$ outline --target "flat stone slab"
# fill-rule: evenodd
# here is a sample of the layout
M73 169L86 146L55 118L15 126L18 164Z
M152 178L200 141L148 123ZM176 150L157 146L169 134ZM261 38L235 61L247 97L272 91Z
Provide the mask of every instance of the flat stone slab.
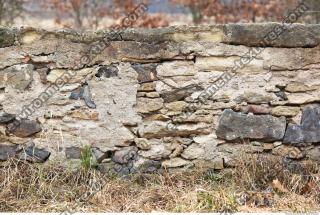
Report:
M311 106L304 108L302 115L301 121L300 125L293 124L289 124L286 131L284 138L283 143L290 144L295 144L300 145L303 143L319 143L320 141L320 107L314 107Z
M260 115L246 114L235 112L230 109L225 109L220 118L218 127L216 133L219 138L231 141L233 140L250 139L258 140L262 140L266 142L270 142L278 140L282 140L285 133L286 125L286 121L285 117L278 118L270 115Z

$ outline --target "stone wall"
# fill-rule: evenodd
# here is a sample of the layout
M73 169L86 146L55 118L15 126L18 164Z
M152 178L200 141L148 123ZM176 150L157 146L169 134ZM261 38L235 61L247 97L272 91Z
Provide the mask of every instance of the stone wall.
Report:
M1 104L0 123L0 162L14 157L32 162L42 162L55 159L79 159L84 148L89 145L100 167L125 174L137 171L154 171L162 167L170 168L202 166L218 169L234 166L246 154L258 154L302 161L308 159L320 162L320 109L318 105L320 100L320 25L291 25L276 39L266 39L266 35L281 24L270 23L266 24L219 25L203 27L179 27L150 30L130 29L119 32L102 31L94 32L78 32L69 30L49 31L28 28L14 29L0 28L0 100ZM233 71L234 67L240 59L250 59L250 63ZM260 50L259 54L251 56L252 50ZM211 88L209 96L200 97ZM58 84L61 79L69 81ZM51 99L45 101L45 95ZM225 79L225 74L232 74Z

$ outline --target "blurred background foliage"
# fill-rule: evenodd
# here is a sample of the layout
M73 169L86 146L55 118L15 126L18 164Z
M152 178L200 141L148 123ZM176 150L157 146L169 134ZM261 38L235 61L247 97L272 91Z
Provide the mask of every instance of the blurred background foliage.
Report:
M141 3L148 5L148 11L133 24L133 27L155 28L176 25L184 25L219 24L243 22L280 22L285 15L296 7L301 0L139 0L35 0L0 0L0 25L11 26L32 26L44 28L64 28L91 29L93 30L107 28L120 24L122 19L135 9ZM320 0L303 0L309 7L309 11L300 20L300 22L313 24L320 23Z

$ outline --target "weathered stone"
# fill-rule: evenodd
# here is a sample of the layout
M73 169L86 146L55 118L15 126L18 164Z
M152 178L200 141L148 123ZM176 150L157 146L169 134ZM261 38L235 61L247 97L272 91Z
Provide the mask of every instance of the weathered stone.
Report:
M10 157L14 157L16 154L18 147L17 149L17 145L2 145L1 143L0 148L0 161L5 161L9 159Z
M144 138L135 138L134 141L136 145L139 149L146 150L150 149L151 148L151 144L149 143L148 139Z
M315 147L317 148L314 148L310 150L308 150L306 151L306 155L309 159L320 162L320 149L319 147Z
M179 136L184 137L189 136L193 134L195 135L198 134L209 134L210 132L210 125L205 123L178 125L171 129L170 126L169 122L155 121L151 121L153 122L146 122L140 125L138 131L138 132L141 137L148 138L156 138L170 136Z
M23 149L19 156L20 159L25 160L36 163L44 163L50 157L51 153L48 151L47 150L38 148L33 146L29 146L29 147Z
M174 150L169 157L172 158L176 158L174 157L180 156L184 149L184 146L179 144L178 146L177 144Z
M0 124L5 124L11 122L15 119L15 115L13 114L11 114L4 112L1 111L0 114Z
M196 143L192 144L185 149L181 155L182 157L186 159L191 160L195 159L200 158L204 155L205 151L205 149L199 144L194 144Z
M146 97L151 98L159 98L160 96L161 95L157 92L149 92L145 94Z
M226 25L225 32L226 37L224 39L225 42L230 44L237 45L255 46L288 47L292 48L297 47L316 47L319 43L319 37L317 33L319 31L319 27L313 28L314 27L299 24L295 24L289 25L284 27L281 23L263 23L259 24L230 24ZM281 34L275 39L270 39L275 36L269 32L279 32L280 30ZM270 38L265 36L270 35Z
M99 113L95 111L79 110L74 110L76 111L72 111L70 114L71 117L74 118L85 120L91 120L98 121L99 119Z
M108 66L103 66L99 68L97 73L95 75L96 77L101 78L109 78L118 76L118 72L119 70L116 65L112 65Z
M216 134L220 138L228 140L245 139L252 139L261 140L269 142L283 139L286 127L286 118L278 118L267 115L263 115L259 116L239 113L233 111L229 109L223 111L223 113L220 119Z
M297 115L300 111L300 107L281 106L276 106L278 107L273 108L271 114L275 116L280 116L293 117Z
M193 93L197 91L199 91L203 90L203 88L197 85L192 85L188 86L181 88L170 91L162 92L160 93L162 98L163 98L166 103L183 100L185 98L189 96Z
M294 82L296 83L291 83L286 86L285 90L292 93L302 92L311 91L315 90L319 88L319 86L308 86L302 83L300 83Z
M166 103L165 106L168 110L172 111L176 111L180 112L184 110L184 108L186 108L188 104L186 102L182 101L175 101L177 102Z
M271 112L271 108L267 106L259 105L247 105L249 106L241 107L241 112L246 113L263 114L269 114Z
M12 46L14 43L15 39L15 35L12 30L9 30L11 29L1 27L0 30L0 48L9 47L7 46Z
M174 61L172 62L166 62L162 64L157 67L157 73L158 77L163 77L182 76L192 76L196 74L197 72L197 71L194 67L194 63L191 61Z
M113 161L120 164L126 164L130 162L135 159L136 159L138 150L139 149L133 146L132 146L130 147L124 147L120 150L115 152L112 158Z
M144 158L140 156L139 156L137 160L133 163L133 168L132 166L131 172L138 173L154 173L161 169L161 163L160 161L156 161Z
M297 104L297 105L310 103L320 101L320 100L316 95L312 95L304 93L296 93L288 95L287 96L289 105L290 104Z
M274 99L271 95L267 94L262 94L254 92L249 91L245 91L243 95L240 96L235 100L239 103L246 102L252 104L261 104L268 103Z
M195 113L185 111L181 113L179 111L179 114L175 116L173 116L172 121L176 123L196 123L200 122L209 123L213 123L215 113L216 115L217 113L213 111L209 111L201 109L194 112Z
M157 72L156 70L157 64L135 64L137 65L132 65L132 66L137 73L138 73L138 77L137 78L140 84L141 83L150 82L158 80L157 79Z
M82 149L78 147L67 147L65 150L65 154L67 159L80 159L81 157L81 155Z
M138 92L148 92L155 91L156 87L156 86L155 82L147 82L149 83L144 83L140 84L140 87L138 88Z
M15 120L15 121L7 125L6 133L8 134L12 134L19 137L28 137L41 131L41 125L37 122L33 120L24 119L20 121Z
M191 162L195 165L196 168L201 169L209 169L220 170L224 169L224 159L219 157L212 160L198 160L198 159Z
M293 147L282 145L279 146L274 148L272 151L273 154L278 155L283 157L287 157L293 159L300 159L304 157L304 153L300 151L297 147Z
M171 158L170 160L166 160L162 162L162 166L166 168L174 168L181 167L185 166L190 165L191 162L178 157L174 157L176 158Z
M240 56L231 56L229 57L198 57L197 56L195 65L198 70L201 71L223 71L230 70L236 66L235 62L240 61ZM263 60L254 59L244 67L239 69L235 71L237 72L243 72L252 73L257 72L263 70Z
M159 110L163 107L163 99L161 98L149 99L151 98L138 98L136 108L138 112L143 113L148 113L153 112Z
M87 76L92 75L95 73L96 69L94 68L85 68L83 69L74 71L72 70L65 70L59 69L51 70L50 72L47 76L47 81L51 83L55 83L57 80L61 79L63 80L67 83L71 84L84 82L85 81Z
M4 85L6 86L10 86L21 91L26 89L31 83L33 79L33 72L34 66L30 64L26 64L22 65L17 65L10 67L5 70L4 69L5 78Z
M153 144L149 150L145 151L139 151L139 155L141 155L143 157L154 160L160 160L166 158L168 158L172 151L169 149L163 144Z
M305 143L316 143L320 142L320 123L319 125L320 117L320 107L314 107L311 106L304 108L302 115L301 121L301 125L290 124L288 125L284 138L283 142L297 145Z

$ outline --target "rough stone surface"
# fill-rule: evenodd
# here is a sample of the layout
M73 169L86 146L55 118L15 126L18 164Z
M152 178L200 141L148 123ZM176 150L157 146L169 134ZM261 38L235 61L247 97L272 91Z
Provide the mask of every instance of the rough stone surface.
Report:
M5 161L9 159L10 157L14 157L16 154L17 150L17 146L15 145L2 145L1 143L0 148L0 161Z
M282 106L278 106L274 108L273 108L271 113L273 114L271 115L278 116L282 116L293 117L297 115L300 111L300 108L298 107Z
M284 138L283 142L289 144L295 144L297 145L305 143L316 143L320 142L320 123L319 125L320 117L320 108L318 107L313 107L309 106L304 109L302 114L301 123L300 125L290 124L288 125Z
M218 137L224 139L228 140L245 139L253 139L267 141L272 141L281 140L284 135L286 127L286 122L285 118L278 118L266 115L267 116L262 116L248 115L240 113L235 112L231 110L227 109L223 113L219 121L219 124L216 132Z
M41 131L41 125L37 122L33 120L25 120L17 121L17 120L12 123L8 124L7 128L6 133L16 135L14 136L23 137L28 137Z

